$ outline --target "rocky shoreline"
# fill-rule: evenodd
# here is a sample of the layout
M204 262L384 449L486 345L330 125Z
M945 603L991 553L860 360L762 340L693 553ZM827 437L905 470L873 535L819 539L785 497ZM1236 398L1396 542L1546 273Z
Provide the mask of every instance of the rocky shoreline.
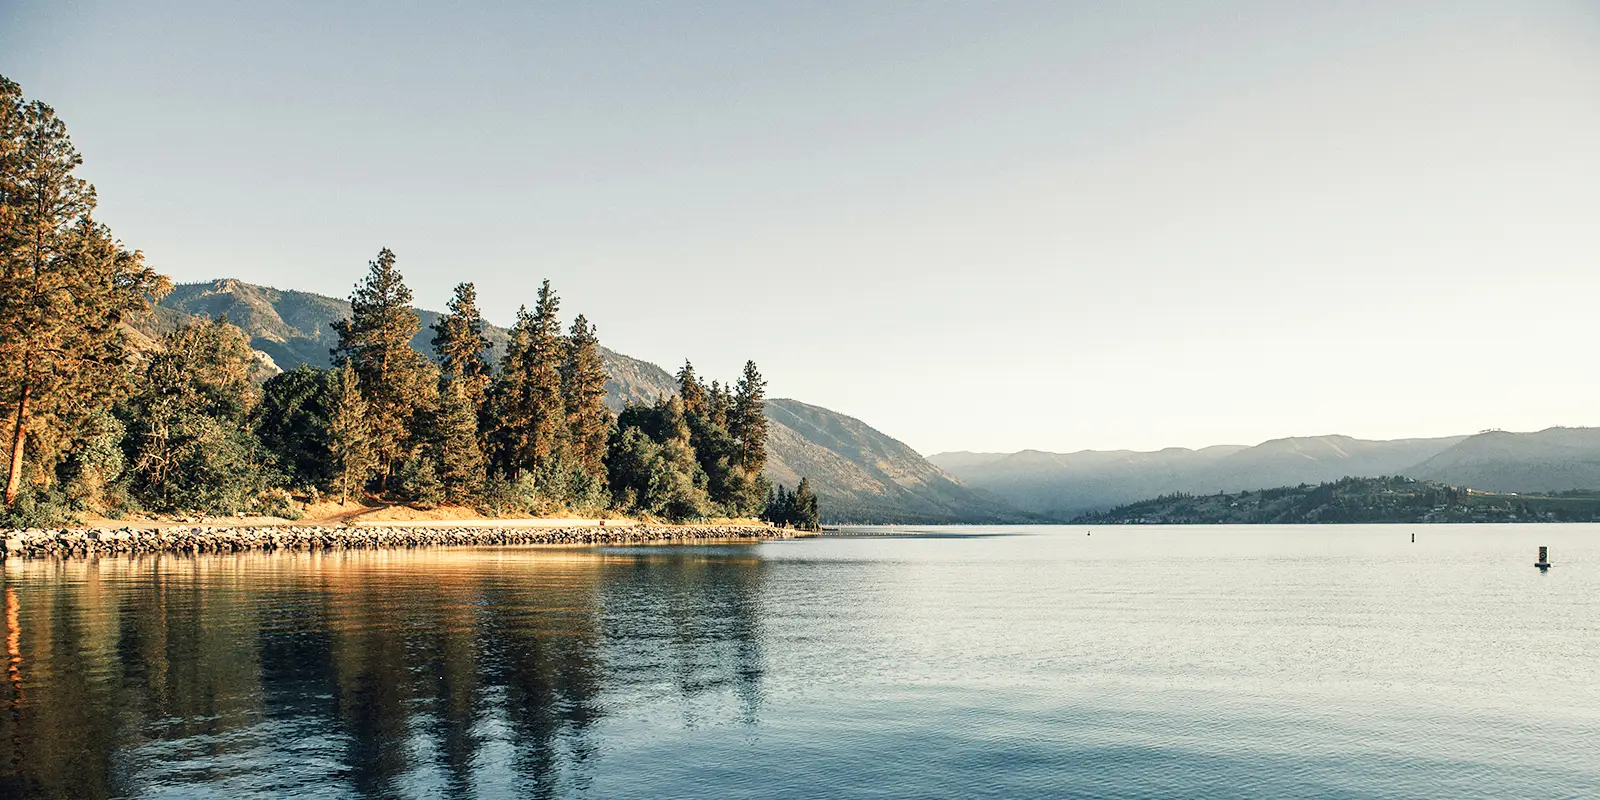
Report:
M0 532L0 558L61 558L161 553L206 554L277 551L313 551L479 545L484 546L537 544L579 546L701 542L792 538L797 534L792 530L768 527L734 526L658 526L537 528L372 526L350 527L292 526L218 527L184 525L156 529L90 528L14 530Z

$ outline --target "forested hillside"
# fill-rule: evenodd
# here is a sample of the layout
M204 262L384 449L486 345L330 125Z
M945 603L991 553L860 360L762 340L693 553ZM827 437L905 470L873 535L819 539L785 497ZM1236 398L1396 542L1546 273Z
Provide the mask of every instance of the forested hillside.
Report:
M1167 495L1081 516L1073 521L1080 524L1342 524L1401 523L1536 522L1600 521L1600 492L1571 492L1525 495L1482 491L1393 476L1373 478L1346 478L1329 482L1232 493Z
M856 420L829 410L790 400L769 400L765 406L771 428L766 476L776 484L793 487L806 475L820 500L823 519L835 522L906 522L929 523L1020 521L1036 519L983 492L973 490L931 464L907 446ZM270 357L278 369L292 369L300 364L327 365L329 348L337 341L331 324L349 315L349 302L312 293L275 289L232 279L218 279L210 282L180 285L160 301L159 326L149 326L152 337L192 316L225 317L244 331L254 348ZM648 404L679 393L678 380L661 367L601 347L600 351L607 376L607 406L620 411L626 403ZM509 331L486 323L482 330L496 353L503 350ZM431 352L427 328L411 339L421 353ZM437 322L440 313L418 308L417 315L427 326Z

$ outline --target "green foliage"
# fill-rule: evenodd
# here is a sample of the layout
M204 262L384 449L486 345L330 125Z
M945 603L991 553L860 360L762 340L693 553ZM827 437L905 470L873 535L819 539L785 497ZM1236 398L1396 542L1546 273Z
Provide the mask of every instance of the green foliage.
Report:
M686 360L684 365L675 376L679 386L679 396L683 402L685 413L695 415L705 415L707 408L707 390L699 380L691 362Z
M11 529L44 528L77 524L78 518L72 509L71 503L54 489L26 493L19 496L14 503L0 509L0 528Z
M1200 495L1175 493L1079 517L1074 522L1085 524L1305 524L1416 523L1431 522L1600 521L1600 497L1591 493L1542 495L1485 492L1396 476L1373 478L1348 477L1315 485L1305 484L1229 494Z
M278 468L293 486L312 487L328 485L334 479L329 442L329 423L335 399L334 390L337 372L301 365L295 369L272 377L264 383L262 399L254 414L256 430L262 444L275 457Z
M445 378L440 393L440 408L435 420L431 456L438 461L438 477L444 499L456 504L467 504L473 501L485 478L485 462L478 443L478 418L468 378Z
M105 514L109 516L125 514L134 504L127 494L125 475L128 462L122 446L126 436L126 425L109 409L100 409L90 415L79 432L80 447L71 454L59 471L64 497L73 509Z
M525 474L551 474L551 465L561 460L567 441L567 414L560 369L565 357L565 345L561 336L558 315L559 301L548 280L543 282L533 314L521 308L499 374L491 386L488 406L491 424L488 436L491 466L515 480Z
M750 475L759 475L765 467L768 424L765 414L765 393L766 383L753 361L747 361L737 387L729 419L729 430L741 445L740 464Z
M82 161L54 110L39 101L28 102L17 83L0 76L0 415L8 458L5 503L14 503L23 491L23 475L31 477L33 490L45 490L55 481L56 469L81 442L76 435L86 420L126 395L130 384L126 340L120 323L145 312L171 284L144 264L141 254L123 248L110 231L90 218L96 203L94 188L75 174Z
M492 370L487 357L493 347L485 333L486 325L476 304L476 291L473 283L465 282L456 285L453 297L448 303L448 312L432 325L435 335L431 342L439 361L441 377L460 382L472 402L475 413L482 404Z
M690 433L679 398L672 397L651 407L630 406L619 416L619 426L608 455L607 466L613 498L619 507L676 520L707 516L715 507L706 491L707 480L690 442Z
M248 419L261 396L253 381L260 366L241 331L223 320L183 324L163 338L164 350L152 358L140 387L129 405L135 491L140 501L148 508L228 513L257 508L265 491L277 481L270 456L255 437Z
M560 373L562 392L565 404L568 443L571 462L586 475L585 486L593 484L603 491L606 478L604 459L613 424L611 412L605 405L607 375L602 364L595 328L580 313L565 340L565 356Z
M407 459L397 472L397 489L412 501L417 507L427 509L435 507L445 500L446 495L444 486L435 467L435 459L428 454L418 453Z
M8 452L5 520L32 523L61 522L77 511L120 515L137 508L218 512L255 510L287 516L298 513L284 483L317 495L325 486L346 500L376 484L424 505L473 502L508 512L601 511L610 503L673 519L752 512L764 494L765 424L760 412L764 383L749 363L737 395L717 383L702 385L687 362L679 377L682 397L628 410L621 426L605 406L607 377L595 328L580 314L563 337L557 295L545 280L532 313L521 310L496 375L491 381L489 338L471 282L457 285L447 313L432 326L438 370L413 346L422 326L392 251L383 248L351 295L349 318L334 323L333 371L301 367L256 385L260 366L246 336L223 319L185 323L163 336L158 349L141 365L125 332L171 285L91 218L95 190L75 174L82 160L50 107L26 100L17 84L0 76L0 426Z
M351 295L351 318L332 324L340 340L332 352L337 366L352 366L368 409L371 453L381 481L385 481L414 453L419 415L425 418L436 402L435 370L428 360L411 346L411 339L421 328L421 321L412 306L413 296L396 267L396 255L385 247L369 266L369 272Z
M792 494L782 485L777 486L767 497L762 519L779 526L792 527L802 530L817 530L820 525L819 502L807 479L803 477L795 490Z
M328 429L328 444L332 477L330 488L344 502L363 491L376 472L377 462L372 432L368 425L369 409L360 389L360 379L351 364L346 363L338 373L333 385L333 402Z
M731 516L754 515L762 510L767 487L760 473L765 461L765 419L763 415L757 423L741 422L740 408L754 408L760 413L764 383L752 364L747 362L740 398L736 398L716 381L708 388L697 378L692 364L687 362L677 375L684 417L695 458L706 479L705 485L709 499L724 514ZM664 442L666 433L652 429L651 434Z

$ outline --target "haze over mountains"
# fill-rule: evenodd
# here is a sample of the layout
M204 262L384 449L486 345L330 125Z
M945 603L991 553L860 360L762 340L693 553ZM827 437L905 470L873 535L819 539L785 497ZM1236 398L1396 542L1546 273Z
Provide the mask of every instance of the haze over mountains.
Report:
M819 496L825 522L1019 522L1039 520L983 492L971 489L931 464L906 445L851 417L793 400L775 399L767 401L767 415L771 423L767 476L792 488L802 476L809 477ZM270 288L231 279L219 279L211 282L179 285L159 302L155 326L172 326L188 316L225 317L248 335L252 346L278 369L288 370L302 364L328 367L336 336L329 324L349 315L349 302L313 293ZM628 402L651 403L678 390L673 376L662 367L602 348L602 359L608 375L607 404L616 410ZM432 356L430 327L440 313L418 309L424 327L411 342L419 350ZM495 346L490 357L498 357L510 337L506 329L489 325L486 333Z
M1600 428L1553 428L1534 433L1486 432L1471 436L1375 441L1337 435L1275 439L1256 446L1222 445L1199 449L1172 448L1151 452L1117 451L1046 452L1030 450L1007 454L958 452L935 454L927 459L972 487L986 490L1021 509L1059 520L1175 492L1203 494L1321 483L1344 477L1373 477L1397 475L1489 491L1526 492L1600 488Z

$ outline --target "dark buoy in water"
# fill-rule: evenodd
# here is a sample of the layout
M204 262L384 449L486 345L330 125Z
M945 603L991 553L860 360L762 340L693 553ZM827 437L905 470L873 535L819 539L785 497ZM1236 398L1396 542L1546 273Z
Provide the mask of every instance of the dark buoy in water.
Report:
M1538 555L1537 560L1534 565L1542 571L1548 570L1551 565L1548 559L1548 547L1541 545L1538 549Z

